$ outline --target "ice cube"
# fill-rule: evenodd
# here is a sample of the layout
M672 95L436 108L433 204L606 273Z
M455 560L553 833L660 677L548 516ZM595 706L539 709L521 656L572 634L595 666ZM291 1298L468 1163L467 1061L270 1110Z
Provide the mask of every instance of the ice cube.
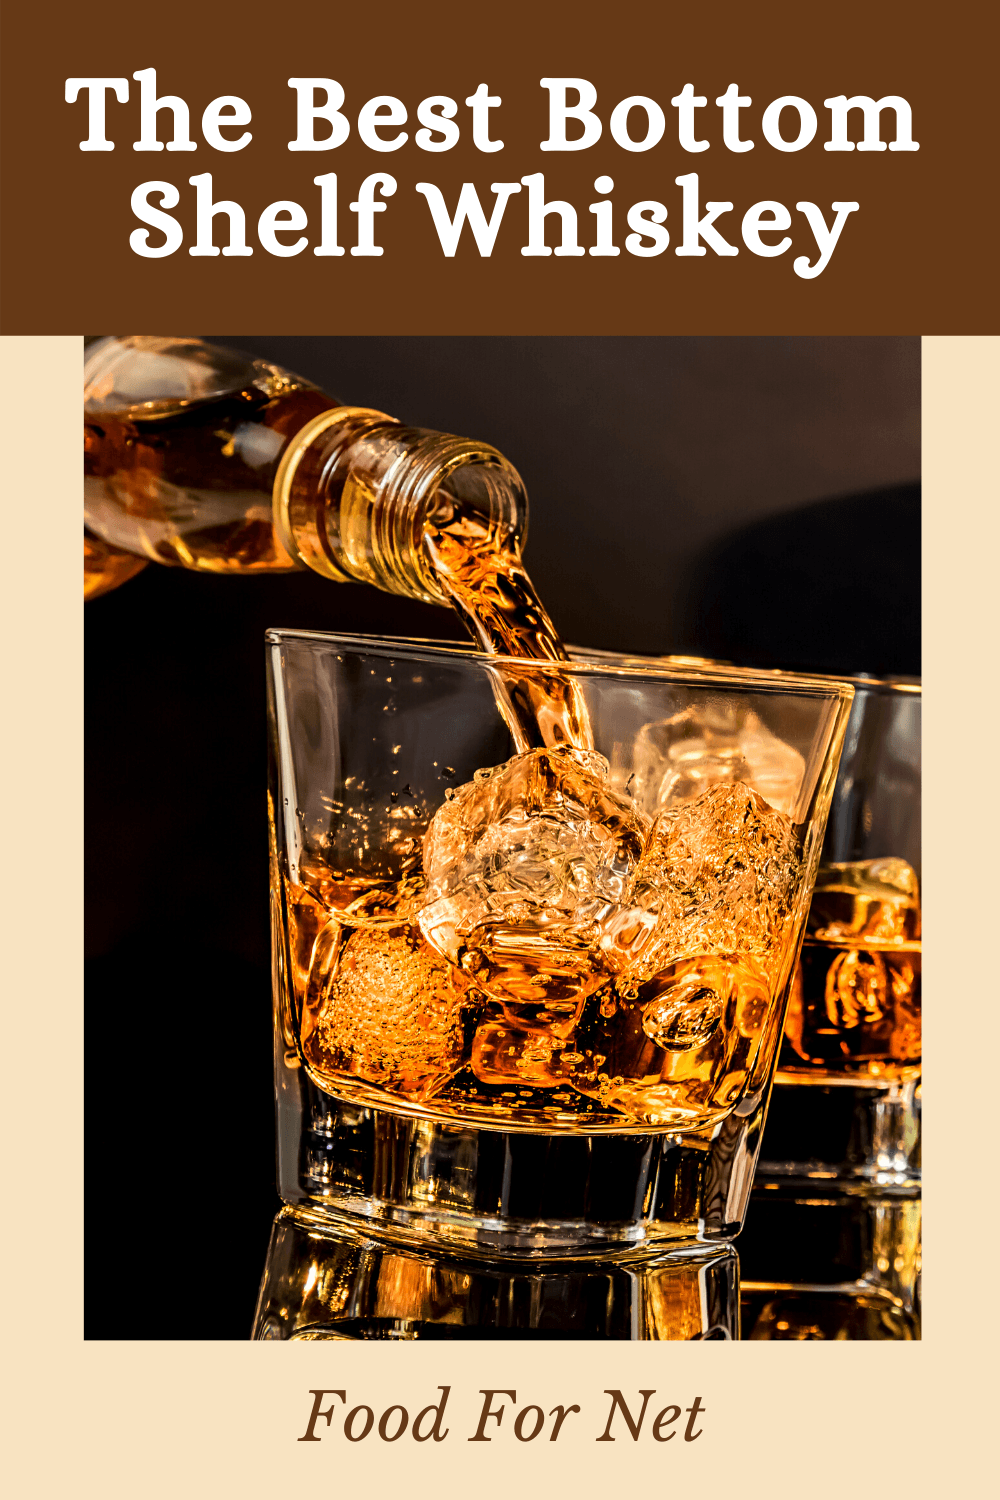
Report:
M636 801L648 813L653 816L672 802L696 795L714 782L746 779L750 771L741 753L737 733L737 717L721 705L700 710L690 707L665 720L644 725L636 738L634 753Z
M879 859L822 866L818 874L808 921L808 933L819 941L836 942L868 940L876 944L915 941L920 937L920 913L918 881L915 871L902 859L887 857Z
M754 713L749 712L739 734L741 752L750 770L745 780L777 812L793 815L805 775L805 762L803 756L794 748L769 731Z
M559 1056L559 1065L575 1090L651 1123L663 1124L698 1118L702 1124L729 1111L743 1089L756 1059L769 1012L773 1013L772 986L754 958L744 953L706 954L670 963L646 985L610 986L599 1001L589 1000L580 1024Z
M549 1031L508 1023L500 1024L488 1022L479 1026L474 1036L471 1051L471 1066L477 1078L488 1084L507 1084L547 1087L566 1081L566 1070L561 1066L560 1053L566 1045Z
M882 1021L891 1004L891 988L888 968L881 954L849 950L836 954L827 973L824 998L826 1015L830 1024L841 1031L850 1031L862 1025L875 1025Z
M774 981L787 956L786 948L800 866L800 850L790 820L742 782L718 782L690 800L669 806L656 820L631 892L634 904L656 915L656 930L631 971L635 983L648 982L677 959L716 953L751 954Z
M642 1028L645 1034L656 1046L669 1051L680 1051L704 1045L723 1018L728 996L714 974L709 978L695 969L688 969L678 975L670 975L667 983L657 985L657 992L643 1007Z
M634 753L636 801L651 816L680 801L699 795L710 784L741 781L757 790L776 811L792 812L804 777L804 760L798 751L772 734L752 711L723 704L698 708L690 707L668 719L644 725L636 739Z
M325 996L319 1008L314 1031L308 1039L307 1052L322 1071L344 1072L424 1100L438 1091L461 1064L463 1036L462 1011L469 987L461 974L440 959L409 927L390 931L366 925L355 930L343 941L335 967L326 979Z
M587 994L632 965L652 936L656 915L627 898L650 825L629 799L611 789L607 760L594 752L554 746L516 756L502 766L479 772L436 812L424 840L423 859L428 892L418 922L430 946L464 970L482 990L508 1007L510 1020L530 1020L558 1005L571 1018Z

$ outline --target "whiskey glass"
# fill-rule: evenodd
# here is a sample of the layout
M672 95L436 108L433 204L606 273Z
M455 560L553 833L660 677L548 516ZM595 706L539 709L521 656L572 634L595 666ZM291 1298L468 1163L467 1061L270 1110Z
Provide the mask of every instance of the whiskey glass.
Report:
M782 1317L756 1317L754 1337L826 1337L838 1317L876 1331L841 1333L841 1337L919 1337L921 1229L921 918L920 914L921 694L919 681L854 678L854 697L800 964L794 978L747 1224L739 1245L746 1294L765 1300L783 1287ZM810 1309L802 1326L827 1332L776 1332L779 1322L797 1328L791 1305L806 1306ZM879 1305L887 1312L874 1321L851 1310Z
M816 869L853 689L838 681L677 666L525 661L429 643L278 630L267 633L271 759L270 804L279 1193L287 1207L278 1239L293 1233L366 1234L411 1254L542 1263L664 1251L730 1240L742 1225L790 986ZM502 705L526 697L583 704L595 751L558 745L518 754ZM290 1304L275 1240L260 1308ZM276 1337L273 1317L259 1312L256 1337Z
M892 1189L920 1188L921 993L921 691L919 681L854 678L855 692L799 967L791 993L762 1154L762 1168L777 1176L836 1178Z

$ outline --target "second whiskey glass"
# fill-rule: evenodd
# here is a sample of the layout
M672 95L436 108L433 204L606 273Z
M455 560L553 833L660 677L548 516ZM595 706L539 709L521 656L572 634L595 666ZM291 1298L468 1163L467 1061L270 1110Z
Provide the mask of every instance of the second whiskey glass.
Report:
M800 964L792 989L746 1231L740 1238L741 1265L755 1303L753 1337L832 1337L834 1325L853 1328L859 1301L882 1308L869 1333L840 1336L919 1337L921 1134L921 690L918 681L854 678L855 692ZM759 1316L757 1304L784 1297L780 1319ZM803 1332L774 1332L780 1322L797 1329L795 1310L806 1298Z

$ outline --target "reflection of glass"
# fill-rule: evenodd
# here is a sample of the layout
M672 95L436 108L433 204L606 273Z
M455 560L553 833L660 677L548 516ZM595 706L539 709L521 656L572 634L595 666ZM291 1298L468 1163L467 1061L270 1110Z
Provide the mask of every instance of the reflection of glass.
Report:
M779 1179L766 1175L757 1179L745 1229L739 1242L744 1312L743 1338L920 1338L921 1200L912 1193L876 1190L860 1184L847 1191L843 1183ZM767 1303L782 1311L761 1321ZM792 1331L816 1321L821 1332ZM778 1326L782 1318L789 1322L789 1331Z
M837 683L702 670L531 662L409 643L272 631L269 642L273 767L271 798L281 1195L288 1202L494 1252L558 1253L667 1238L731 1236L741 1223L797 940L803 922L851 689ZM557 745L517 755L503 705L525 698L525 683L545 701L579 697L594 737L595 753ZM700 764L700 742L711 742L712 776Z
M285 1208L275 1221L252 1337L262 1340L364 1339L385 1341L478 1338L553 1338L668 1340L737 1339L739 1296L736 1253L728 1245L692 1245L654 1254L631 1252L612 1258L516 1261L488 1259L443 1248L415 1248L368 1227L360 1233L317 1213Z
M743 1338L752 1341L913 1341L919 1337L919 1328L913 1317L882 1293L796 1286L745 1287L741 1300Z

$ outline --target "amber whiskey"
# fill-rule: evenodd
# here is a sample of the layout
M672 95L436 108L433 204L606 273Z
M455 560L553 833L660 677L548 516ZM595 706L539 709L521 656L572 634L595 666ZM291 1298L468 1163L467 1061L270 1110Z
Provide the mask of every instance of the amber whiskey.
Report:
M904 1082L919 1075L921 1060L921 931L919 889L915 872L905 861L889 858L823 866L817 879L800 962L789 1001L778 1075L782 1081L828 1082L831 1077L876 1083Z

